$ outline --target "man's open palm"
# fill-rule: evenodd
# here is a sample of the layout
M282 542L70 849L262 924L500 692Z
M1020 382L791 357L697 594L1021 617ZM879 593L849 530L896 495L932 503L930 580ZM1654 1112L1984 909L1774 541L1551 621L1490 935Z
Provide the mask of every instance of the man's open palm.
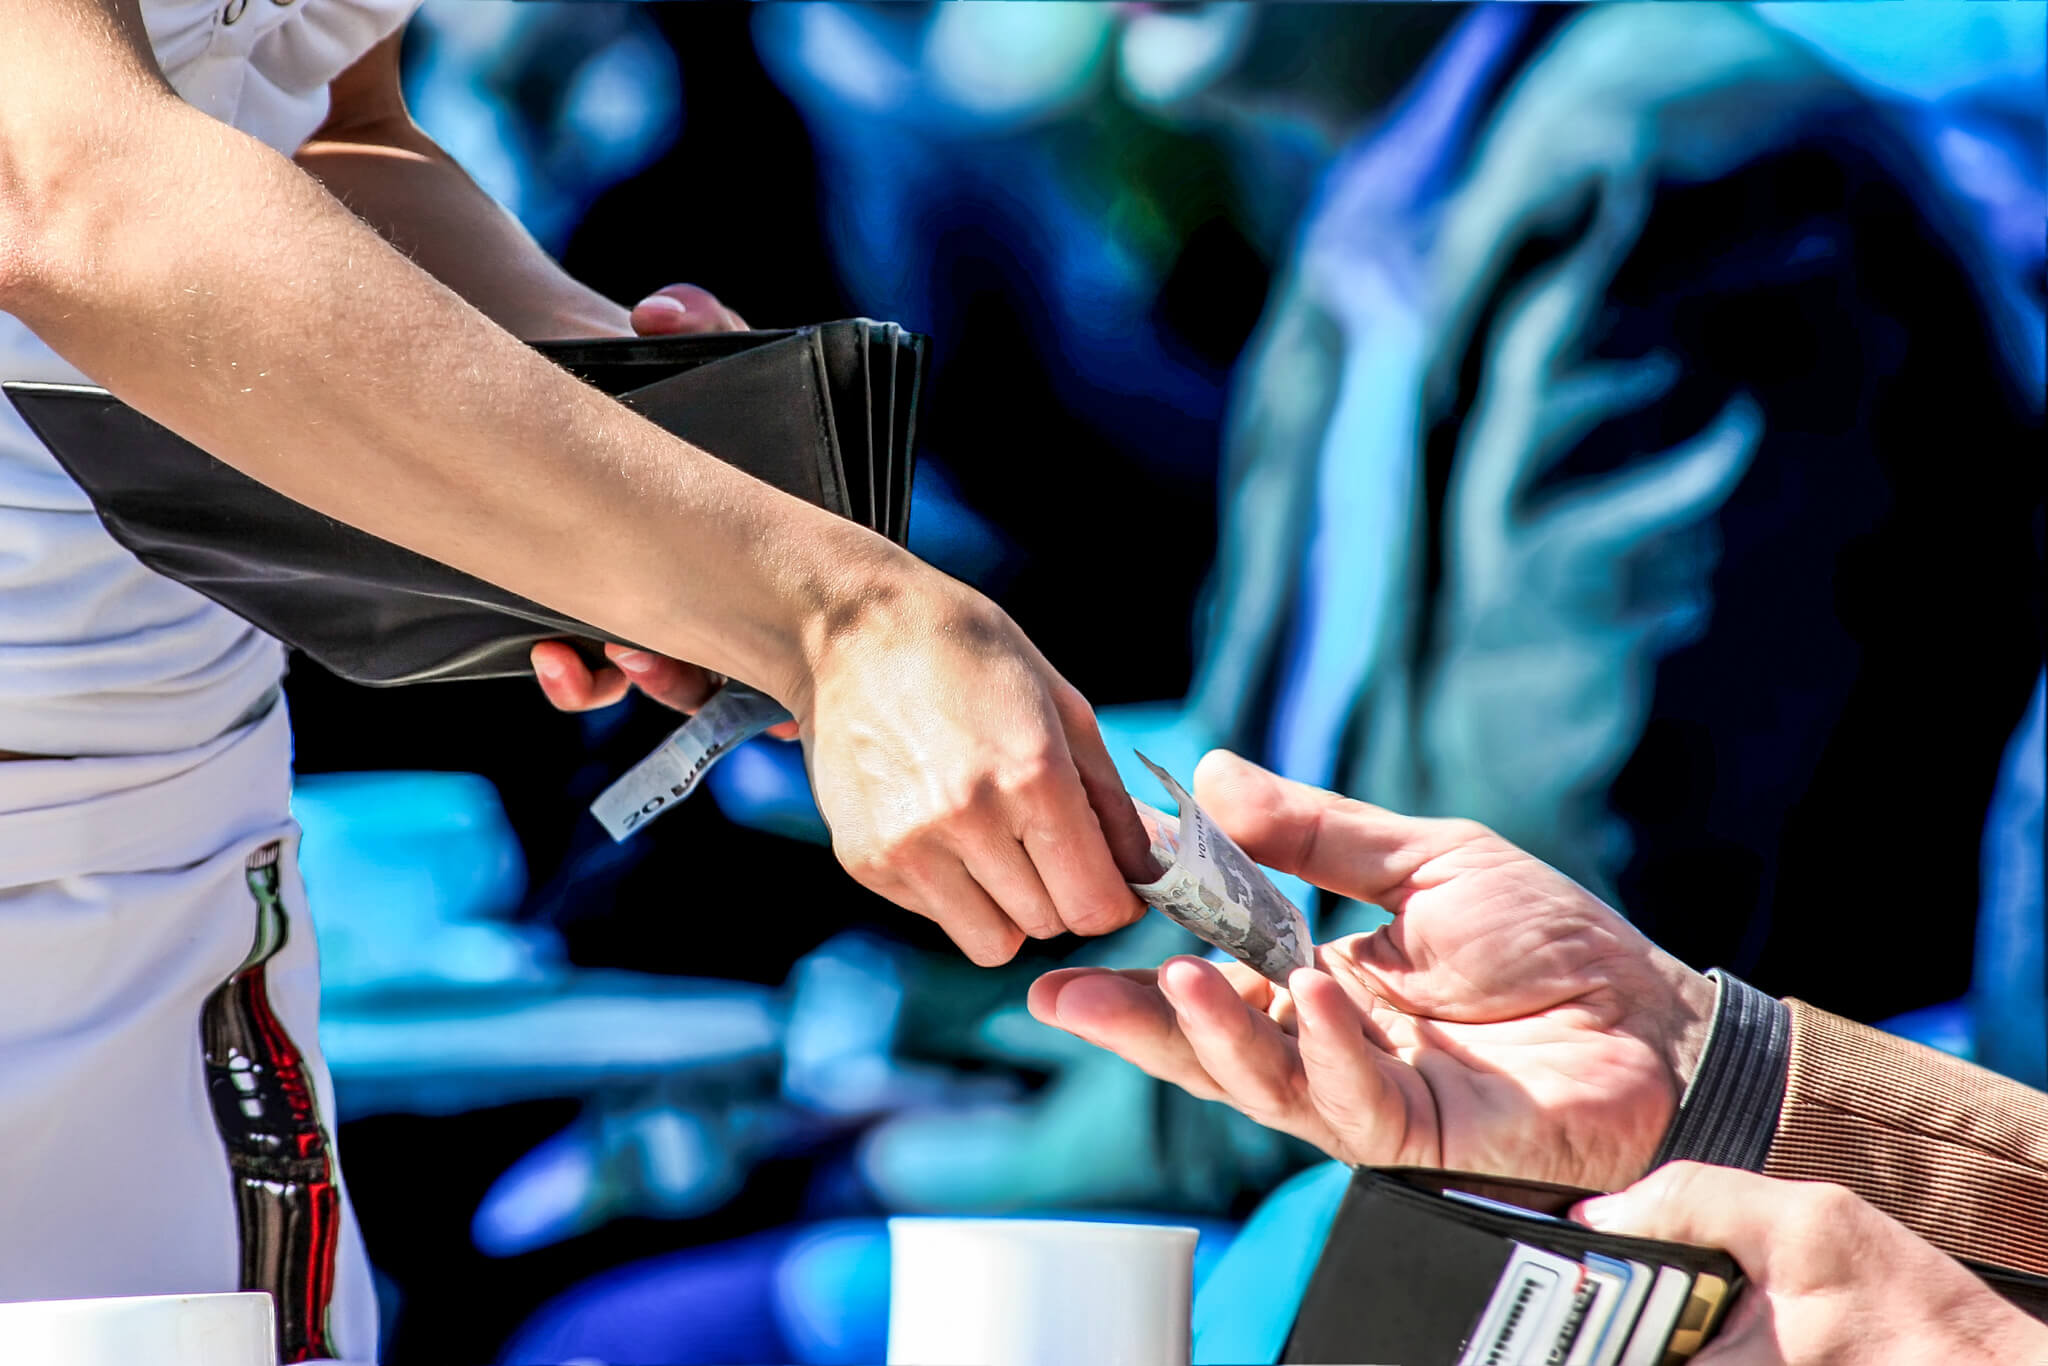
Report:
M1555 870L1470 821L1413 819L1282 779L1228 753L1211 753L1196 771L1195 797L1256 860L1394 913L1388 926L1321 946L1316 968L1297 971L1284 992L1242 967L1177 957L1154 972L1054 971L1033 986L1032 1013L1203 1097L1220 1100L1351 1163L1428 1165L1613 1190L1639 1177L1654 1154L1702 1048L1713 1010L1714 986L1659 950L1609 907Z

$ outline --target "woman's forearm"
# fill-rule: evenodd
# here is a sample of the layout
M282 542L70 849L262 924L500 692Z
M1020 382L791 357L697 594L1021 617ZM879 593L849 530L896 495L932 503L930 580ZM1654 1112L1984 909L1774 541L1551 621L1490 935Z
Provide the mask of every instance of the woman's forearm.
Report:
M100 183L123 187L89 202L44 203L14 217L17 259L5 305L70 361L132 404L237 468L316 508L660 651L757 683L795 706L810 639L903 571L907 557L883 540L775 490L672 438L539 357L377 236L286 159L168 97L145 117L128 119L91 149Z

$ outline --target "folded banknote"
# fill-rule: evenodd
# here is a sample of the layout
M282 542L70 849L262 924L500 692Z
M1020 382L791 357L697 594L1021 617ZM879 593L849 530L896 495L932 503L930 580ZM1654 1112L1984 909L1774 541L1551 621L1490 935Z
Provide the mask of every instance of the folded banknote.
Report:
M1129 884L1143 900L1207 942L1283 986L1292 970L1312 965L1313 946L1304 915L1171 775L1140 753L1137 757L1177 801L1179 817L1168 817L1141 801L1136 803L1152 841L1152 856L1162 871L1150 882Z

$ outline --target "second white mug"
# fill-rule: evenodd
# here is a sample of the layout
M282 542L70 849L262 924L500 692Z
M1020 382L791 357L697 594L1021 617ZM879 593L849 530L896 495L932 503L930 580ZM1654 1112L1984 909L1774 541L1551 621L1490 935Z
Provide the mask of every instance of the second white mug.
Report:
M1198 1234L1193 1228L1055 1220L891 1218L891 1284L888 1363L900 1366L1188 1366L1193 1254Z

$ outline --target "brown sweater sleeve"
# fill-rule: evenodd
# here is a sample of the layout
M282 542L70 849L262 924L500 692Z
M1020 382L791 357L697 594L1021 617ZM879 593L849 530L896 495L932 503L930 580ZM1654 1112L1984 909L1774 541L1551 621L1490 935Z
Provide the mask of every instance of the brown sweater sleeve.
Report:
M1834 1182L1848 1187L1953 1255L2048 1276L2048 1095L1922 1046L1788 999L1792 1020L1789 1072L1777 1130L1763 1169L1768 1176Z

